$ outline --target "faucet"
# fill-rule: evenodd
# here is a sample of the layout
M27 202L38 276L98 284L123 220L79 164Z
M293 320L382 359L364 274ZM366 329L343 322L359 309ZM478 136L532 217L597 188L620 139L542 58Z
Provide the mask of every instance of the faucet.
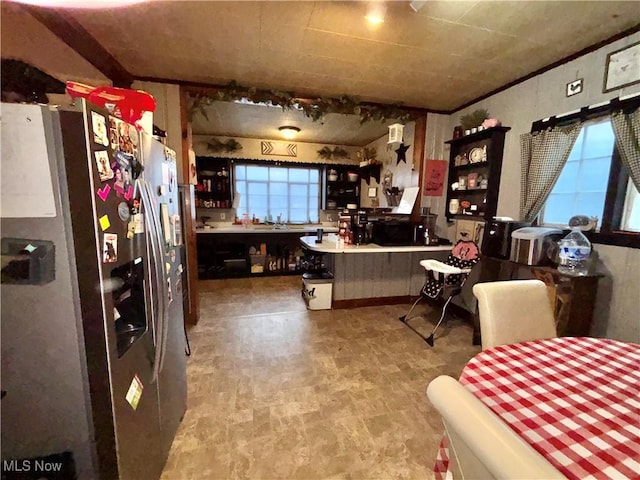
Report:
M282 222L282 214L281 214L277 216L277 219L274 229L287 229L287 225Z

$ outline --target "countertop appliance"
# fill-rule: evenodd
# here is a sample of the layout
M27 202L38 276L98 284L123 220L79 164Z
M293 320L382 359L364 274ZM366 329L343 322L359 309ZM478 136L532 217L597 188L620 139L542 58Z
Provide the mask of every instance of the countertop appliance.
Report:
M510 220L504 220L496 218L487 222L482 242L481 249L482 254L489 257L508 259L510 258L512 234L517 229L530 226L529 222L521 222Z
M183 321L182 239L174 152L134 127L79 99L75 109L58 109L37 105L2 104L2 352L2 460L31 459L63 452L72 462L78 479L157 479L161 475L173 438L186 409L186 339ZM33 264L34 273L18 267L26 261ZM35 257L42 247L47 255Z
M534 227L526 227L515 230L512 234L512 243L510 255L510 260L514 262L529 265L538 265L544 263L547 258L546 252L550 242L554 242L560 239L563 233L562 230L556 228Z
M380 220L373 222L372 235L372 242L379 245L388 246L404 246L413 244L414 232L413 224L411 222L393 219L391 220Z
M360 210L352 215L351 222L351 227L353 234L353 243L357 245L366 244L371 242L373 231L373 223L368 221L367 212L363 210Z
M421 209L422 223L414 226L413 243L417 245L424 245L428 246L439 245L440 240L435 233L436 229L437 214L432 214L429 207Z

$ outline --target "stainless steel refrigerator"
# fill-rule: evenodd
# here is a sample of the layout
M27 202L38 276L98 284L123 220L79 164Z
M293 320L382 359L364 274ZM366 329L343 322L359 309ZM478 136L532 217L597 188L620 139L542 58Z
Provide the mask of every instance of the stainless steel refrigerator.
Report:
M67 460L79 479L155 479L160 476L176 431L186 409L186 340L183 320L182 231L179 210L175 155L158 141L106 112L80 100L77 108L59 110L45 106L2 104L1 212L2 260L1 312L2 358L1 443L3 477L50 467L33 459Z

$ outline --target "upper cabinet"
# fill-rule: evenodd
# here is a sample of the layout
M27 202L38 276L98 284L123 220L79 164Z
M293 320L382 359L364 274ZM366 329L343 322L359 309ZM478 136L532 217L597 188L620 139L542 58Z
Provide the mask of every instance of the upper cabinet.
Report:
M499 192L505 135L510 127L498 126L459 138L450 140L444 143L450 144L450 152L447 194L446 216L448 220L460 219L483 220L491 220L496 214Z
M232 190L231 163L228 159L208 157L196 157L197 180L196 191L196 207L201 208L232 208Z
M347 208L352 209L356 209L360 207L360 179L359 170L357 165L328 165L325 170L324 181L324 209L342 209Z

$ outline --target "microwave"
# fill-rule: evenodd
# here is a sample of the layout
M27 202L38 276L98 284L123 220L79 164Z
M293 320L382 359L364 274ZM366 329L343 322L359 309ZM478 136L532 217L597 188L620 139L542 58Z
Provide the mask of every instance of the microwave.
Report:
M520 222L494 219L486 222L485 231L483 237L481 248L482 254L489 257L504 259L510 259L512 234L517 229L530 226L529 222Z
M372 242L379 245L388 246L407 246L413 244L414 230L413 225L410 221L392 220L380 220L373 223Z

